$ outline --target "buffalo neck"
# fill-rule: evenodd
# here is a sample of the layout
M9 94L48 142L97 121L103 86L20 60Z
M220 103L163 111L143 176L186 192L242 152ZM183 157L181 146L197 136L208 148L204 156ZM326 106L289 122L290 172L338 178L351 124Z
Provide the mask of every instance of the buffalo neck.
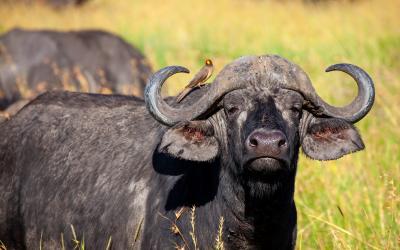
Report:
M215 129L221 145L220 172L219 184L217 196L219 201L223 201L222 206L223 215L225 218L225 236L224 240L229 248L238 249L246 248L267 249L291 249L295 238L296 218L296 210L293 197L294 195L295 179L298 153L296 153L291 162L290 171L278 174L273 173L262 180L257 180L257 182L262 181L262 195L253 196L254 181L251 177L236 170L241 168L232 159L228 147L222 145L228 145L226 134L226 128ZM220 126L225 123L218 122ZM220 120L217 115L216 121Z
M269 190L264 196L254 197L249 190L250 180L243 176L237 176L229 170L235 166L233 162L225 161L221 166L220 181L219 186L218 199L225 201L222 205L226 220L225 229L225 241L227 245L233 248L246 248L250 246L262 249L267 246L276 246L276 248L267 248L270 249L283 249L287 248L287 243L293 241L293 233L296 223L296 211L293 198L295 173L289 175L263 184L265 190Z

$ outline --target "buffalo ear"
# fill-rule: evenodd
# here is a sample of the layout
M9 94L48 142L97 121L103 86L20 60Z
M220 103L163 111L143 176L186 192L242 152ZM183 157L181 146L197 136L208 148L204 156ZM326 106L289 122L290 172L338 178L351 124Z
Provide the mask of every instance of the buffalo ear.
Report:
M214 136L214 131L212 125L206 121L192 121L180 124L167 130L163 136L160 144L157 150L161 153L166 153L176 158L192 161L203 162L212 160L217 157L219 150L219 145L217 140Z
M308 124L302 126L305 130L302 137L302 150L310 158L318 160L332 160L337 159L345 155L364 149L364 144L357 130L352 124L347 122L342 119L334 118L321 118L311 117L311 119L306 119Z

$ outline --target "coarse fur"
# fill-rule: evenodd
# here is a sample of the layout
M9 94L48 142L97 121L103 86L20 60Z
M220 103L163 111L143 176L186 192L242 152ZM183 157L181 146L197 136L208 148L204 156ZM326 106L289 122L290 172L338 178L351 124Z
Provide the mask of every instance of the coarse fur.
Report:
M103 249L111 236L113 249L170 249L177 247L193 248L190 208L195 206L195 226L196 245L202 249L212 249L218 232L218 222L224 217L223 239L226 249L294 249L296 238L296 207L293 199L298 156L300 146L310 157L322 160L334 159L363 148L362 140L352 125L338 118L316 117L302 108L304 100L302 95L269 82L256 81L247 88L233 91L224 96L216 110L203 119L184 122L170 128L160 124L147 112L143 101L133 97L61 92L50 92L39 97L24 108L14 117L0 124L0 187L3 191L0 195L0 239L11 249L34 249L42 238L43 245L51 249L59 247L61 234L66 239L72 239L70 224L74 226L78 236L84 236L85 244L89 249ZM279 131L285 136L288 147L284 157L279 158L254 156L245 146L247 139L253 132L260 129L267 131ZM208 87L193 91L180 105L190 105L204 93ZM186 207L179 219L175 213ZM180 233L172 229L176 223ZM71 241L66 240L65 244L71 248ZM286 74L282 66L278 72ZM170 99L171 105L178 105ZM137 229L139 235L135 243Z

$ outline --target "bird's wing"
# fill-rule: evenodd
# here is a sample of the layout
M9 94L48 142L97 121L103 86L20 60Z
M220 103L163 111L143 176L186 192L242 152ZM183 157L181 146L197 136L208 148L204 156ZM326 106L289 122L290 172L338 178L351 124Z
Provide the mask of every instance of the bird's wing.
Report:
M176 98L177 103L181 102L186 96L193 88L186 87Z
M186 87L190 87L191 88L196 87L198 83L201 83L207 80L208 73L208 69L205 67L203 67L193 78Z

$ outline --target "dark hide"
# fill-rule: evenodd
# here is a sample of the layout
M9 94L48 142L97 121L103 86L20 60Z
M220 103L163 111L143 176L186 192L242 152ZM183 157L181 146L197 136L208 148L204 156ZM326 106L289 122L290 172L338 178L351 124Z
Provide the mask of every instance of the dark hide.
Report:
M252 85L245 89L233 91L222 98L218 108L204 120L187 121L170 128L160 125L146 112L144 102L133 97L111 96L77 93L50 93L40 96L8 121L0 123L0 190L0 239L11 249L32 249L37 247L41 237L44 246L50 249L59 248L61 232L68 248L72 247L71 223L80 239L84 235L86 247L92 249L104 249L110 236L113 249L171 249L184 246L188 249L195 249L191 234L191 207L195 207L195 233L197 248L209 249L214 247L220 219L224 217L223 240L226 249L294 249L296 238L296 210L293 198L298 155L301 142L305 153L312 158L326 160L362 149L362 141L354 127L340 119L315 117L301 108L304 101L302 95L294 91L280 88L278 84L258 81L258 86ZM255 155L246 143L254 131L280 131L287 146L284 153L270 158L271 152L264 152L265 156ZM181 105L189 105L206 91L206 86L185 98Z
M91 30L72 32L61 32L46 30L40 30L34 31L18 29L14 29L0 36L0 110L4 110L9 105L22 98L32 98L46 90L63 89L85 92L98 92L110 91L117 93L132 94L136 96L142 96L144 87L148 78L152 71L145 57L136 49L116 35L106 32L95 30Z

